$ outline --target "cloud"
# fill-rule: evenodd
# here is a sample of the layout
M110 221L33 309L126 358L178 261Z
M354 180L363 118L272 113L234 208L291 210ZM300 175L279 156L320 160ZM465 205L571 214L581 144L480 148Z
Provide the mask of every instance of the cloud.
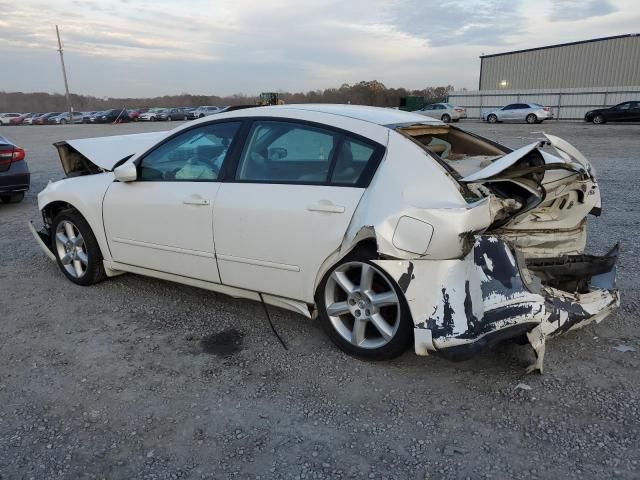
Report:
M423 0L402 0L389 9L390 21L399 29L429 40L430 44L434 46L461 45L504 45L509 43L509 37L515 35L525 27L526 21L520 10L522 2L518 0L446 0L439 2L430 2L427 6Z
M594 17L604 16L612 13L618 11L617 7L612 4L610 0L554 0L549 17L551 21L573 21L582 20Z
M640 24L635 0L586 1L588 17L567 29L565 23L552 21L547 15L559 6L551 0L439 0L317 0L306 2L293 0L111 0L0 0L0 59L15 66L2 74L2 89L11 90L61 91L54 25L60 25L72 91L105 96L144 96L186 92L211 94L256 93L273 90L300 91L376 79L388 85L415 88L438 85L474 88L477 84L480 53L491 53L629 32L619 30ZM599 17L607 10L606 5L615 9L611 14Z

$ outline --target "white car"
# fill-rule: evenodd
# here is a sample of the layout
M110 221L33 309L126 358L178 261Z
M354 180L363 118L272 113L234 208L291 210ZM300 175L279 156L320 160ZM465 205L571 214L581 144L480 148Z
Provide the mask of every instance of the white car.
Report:
M449 103L435 103L424 106L422 109L416 111L416 113L440 120L445 123L456 122L467 117L466 109L462 107L459 107Z
M378 360L398 355L412 342L418 355L435 353L451 358L464 358L496 342L511 338L528 339L538 357L533 367L541 370L546 338L604 318L620 304L615 282L616 247L603 257L584 255L587 214L600 212L600 192L587 159L569 143L552 136L513 151L498 144L421 115L382 108L345 105L290 105L242 109L196 120L171 131L60 142L56 144L67 178L49 184L37 197L45 226L38 230L30 225L36 239L70 281L85 286L124 272L160 278L277 305L319 319L331 339L347 353ZM542 147L549 142L557 149L557 156Z
M10 125L11 120L19 117L23 115L20 113L0 113L0 125Z
M157 116L159 112L160 113L164 111L164 109L155 109L153 110L147 110L149 111L143 113L138 116L138 121L156 121L158 120Z

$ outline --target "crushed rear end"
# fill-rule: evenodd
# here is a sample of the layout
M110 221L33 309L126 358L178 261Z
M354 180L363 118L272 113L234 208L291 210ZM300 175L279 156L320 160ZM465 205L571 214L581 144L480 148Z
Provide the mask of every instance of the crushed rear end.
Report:
M471 209L480 216L490 209L491 224L481 231L471 228L462 234L468 246L460 257L435 261L424 258L378 261L399 283L405 294L414 320L415 346L417 354L437 353L453 360L466 359L488 346L507 339L528 340L536 354L536 362L528 369L542 371L546 339L602 320L619 306L620 299L616 284L616 264L619 252L618 243L601 256L585 254L587 215L601 215L599 187L590 164L582 154L566 141L552 136L513 151L502 146L452 127L417 125L400 129L401 133L419 144L458 180ZM555 153L549 153L545 147L554 147Z

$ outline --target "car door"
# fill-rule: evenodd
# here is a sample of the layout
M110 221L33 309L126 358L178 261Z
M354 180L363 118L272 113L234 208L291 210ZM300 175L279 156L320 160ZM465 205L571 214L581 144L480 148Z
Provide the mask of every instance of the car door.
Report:
M384 152L383 146L369 140L325 127L297 121L279 120L255 120L251 125L244 148L238 159L233 180L223 182L214 209L214 234L219 269L222 283L265 293L312 302L314 283L321 265L340 245L354 211Z
M629 103L631 103L631 107L629 112L628 121L633 121L635 122L640 121L640 101L636 101L632 102Z
M630 106L630 102L625 102L614 106L608 113L607 111L606 117L607 121L611 121L615 122L620 121L625 121L625 117L626 117L629 111Z
M517 104L509 104L504 107L500 113L500 120L503 121L512 121L514 118L514 114L516 107L517 109Z
M220 184L217 180L223 162L235 146L234 140L240 124L236 121L215 123L186 130L167 140L140 158L138 165L138 179L133 182L114 182L109 188L103 201L103 214L105 230L112 259L120 263L212 282L220 282L216 263L212 227L213 206Z

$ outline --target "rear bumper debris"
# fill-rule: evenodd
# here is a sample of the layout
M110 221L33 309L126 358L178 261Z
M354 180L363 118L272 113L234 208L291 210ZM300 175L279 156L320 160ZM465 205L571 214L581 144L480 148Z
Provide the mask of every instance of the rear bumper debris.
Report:
M463 360L496 343L509 339L528 339L536 354L536 362L528 369L542 371L545 343L546 339L603 319L619 306L620 298L615 282L615 266L618 255L618 245L604 256L577 255L550 259L537 259L530 264L513 252L508 243L494 236L476 236L472 251L462 259L438 261L420 260L409 261L381 260L375 261L396 280L405 293L414 322L415 348L417 354L425 355L435 353L453 360Z

